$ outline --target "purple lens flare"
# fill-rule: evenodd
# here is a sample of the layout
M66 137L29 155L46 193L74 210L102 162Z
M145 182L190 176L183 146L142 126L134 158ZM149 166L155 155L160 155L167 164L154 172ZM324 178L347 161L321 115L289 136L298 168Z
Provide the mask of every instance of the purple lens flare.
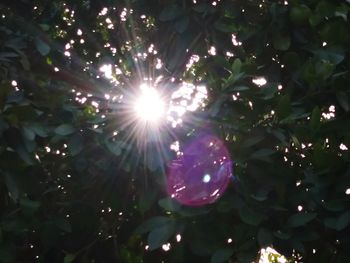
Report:
M178 158L172 161L169 167L167 181L167 190L170 197L185 205L192 206L199 206L209 204L214 202L223 194L227 187L231 177L233 176L232 169L232 162L229 153L222 140L211 134L205 134L199 136L183 147L182 153L179 153Z

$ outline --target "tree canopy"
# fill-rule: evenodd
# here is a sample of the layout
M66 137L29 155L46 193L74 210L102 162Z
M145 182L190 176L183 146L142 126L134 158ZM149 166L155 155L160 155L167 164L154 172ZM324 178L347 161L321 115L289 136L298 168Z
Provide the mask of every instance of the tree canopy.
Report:
M350 242L350 169L349 165L350 127L350 73L349 69L350 35L350 1L326 0L319 1L221 0L212 1L194 0L79 0L54 1L48 0L4 0L0 5L0 262L124 262L129 263L152 262L247 262L258 261L260 249L271 246L291 260L306 262L348 262ZM231 156L233 175L225 192L215 203L194 207L181 204L169 195L166 189L169 163L176 158L175 148L196 138L202 131L209 131L222 141ZM194 105L192 110L174 112L158 127L138 122L130 111L130 104L144 83L155 87L161 92L165 106ZM189 96L174 96L179 87L185 87L191 91Z

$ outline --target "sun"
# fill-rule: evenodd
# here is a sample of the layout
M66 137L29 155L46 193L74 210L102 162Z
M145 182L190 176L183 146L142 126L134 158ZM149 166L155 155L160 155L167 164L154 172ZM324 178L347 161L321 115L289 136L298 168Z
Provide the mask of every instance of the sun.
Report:
M137 97L134 103L134 111L138 119L144 122L152 124L158 124L165 116L165 103L163 99L155 88L147 85L148 84L142 84L140 87L140 93Z

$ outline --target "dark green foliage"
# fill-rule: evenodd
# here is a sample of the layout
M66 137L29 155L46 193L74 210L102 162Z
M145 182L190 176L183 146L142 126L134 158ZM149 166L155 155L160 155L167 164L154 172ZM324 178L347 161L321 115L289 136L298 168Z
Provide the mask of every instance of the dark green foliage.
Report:
M216 1L216 6L207 1L140 1L90 0L79 1L19 0L0 2L0 262L124 262L129 263L152 262L250 262L256 260L260 248L271 245L289 258L302 255L304 262L349 262L350 230L350 188L349 151L345 148L350 147L350 75L349 66L350 42L349 1L289 1L288 6L282 1ZM142 143L132 137L132 127L128 126L129 120L118 100L123 91L132 89L146 77L156 78L163 74L160 84L169 94L179 80L206 85L209 93L206 107L192 116L195 121L185 125L177 136L184 141L189 140L202 127L210 126L226 143L233 157L235 177L223 197L216 204L193 208L183 206L168 197L165 190L165 166L173 157L167 146L172 142L171 136L161 134L166 151L160 160L153 138L144 134ZM113 72L114 83L107 81L99 70L105 64L115 65L123 73ZM146 52L152 43L157 52L135 62L135 55ZM195 53L200 59L187 70L185 65ZM258 86L251 81L262 76L267 79L266 85ZM168 252L162 251L161 246L169 242L172 246ZM158 57L165 65L159 70L155 67ZM213 45L216 56L207 53ZM106 7L107 15L98 15ZM181 242L176 241L176 235L181 235Z

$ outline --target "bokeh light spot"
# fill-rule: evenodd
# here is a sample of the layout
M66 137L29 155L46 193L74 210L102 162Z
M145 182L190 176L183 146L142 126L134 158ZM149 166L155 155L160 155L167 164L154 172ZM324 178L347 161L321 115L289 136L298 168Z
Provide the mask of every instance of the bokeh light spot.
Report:
M191 206L198 206L213 203L224 193L232 175L232 162L228 151L222 141L218 138L209 134L197 136L194 140L183 147L183 154L178 156L169 166L167 185L167 189L170 196L183 204Z
M140 92L141 92L139 96L136 100L134 105L134 109L136 114L138 118L144 121L153 123L157 122L164 116L165 108L165 104L163 100L156 89L145 84L140 85Z

